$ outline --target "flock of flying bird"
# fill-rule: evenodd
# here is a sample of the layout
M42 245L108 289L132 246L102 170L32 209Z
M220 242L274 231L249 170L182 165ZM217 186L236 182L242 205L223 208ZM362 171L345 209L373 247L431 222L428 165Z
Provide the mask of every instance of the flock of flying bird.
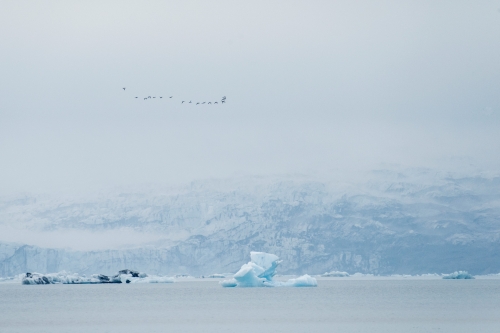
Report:
M152 99L156 99L157 97L155 96L146 96L148 97L144 97L144 100ZM196 102L196 104L194 105L203 104L212 104L211 100L207 103L208 102ZM220 102L221 104L227 103L226 102L226 96L223 96ZM184 101L181 101L181 104L186 103L188 104L193 103L191 100L188 102ZM213 104L219 104L218 100L217 102L216 100ZM172 97L174 96L169 96L170 99L174 98ZM124 86L123 90L125 91L126 89ZM160 96L159 97L161 99L164 97ZM140 97L134 97L137 99Z

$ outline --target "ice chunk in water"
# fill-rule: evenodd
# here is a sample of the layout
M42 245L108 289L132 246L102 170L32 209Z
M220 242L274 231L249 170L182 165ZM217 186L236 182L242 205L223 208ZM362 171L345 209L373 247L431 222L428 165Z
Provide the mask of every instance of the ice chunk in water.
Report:
M291 279L285 282L272 280L276 273L276 268L281 261L279 259L276 255L263 252L250 252L251 261L243 265L238 272L234 275L233 279L221 281L220 285L224 287L277 287L281 286L298 287L313 287L317 286L317 282L315 278L305 275L295 279Z
M80 276L77 273L71 274L64 271L57 273L44 274L36 273L26 273L22 278L22 284L28 285L33 284L91 284L114 283L170 283L174 282L174 279L170 277L158 276L149 276L145 273L129 270L129 269L120 271L115 276L109 276L101 274L95 274L90 277Z
M216 274L207 275L209 276L203 276L202 274L201 278L223 278L227 277L223 274L222 274L214 273Z
M174 281L175 280L171 277L159 276L148 276L144 278L129 279L130 282L133 283L173 283Z
M456 271L456 272L449 274L445 275L444 274L442 278L445 279L473 279L475 278L466 271Z
M341 271L332 271L330 272L326 272L320 276L324 277L348 277L350 276L349 273Z
M228 280L220 281L219 284L223 287L236 287L238 285L235 279L232 279Z
M317 280L314 278L306 274L302 276L295 279L289 279L286 283L285 281L284 286L299 287L316 287L317 285Z
M22 284L28 285L32 284L59 284L57 283L66 284L86 284L109 283L120 283L122 282L104 275L94 275L89 278L75 274L70 274L63 271L58 273L43 274L37 273L26 273L22 278Z

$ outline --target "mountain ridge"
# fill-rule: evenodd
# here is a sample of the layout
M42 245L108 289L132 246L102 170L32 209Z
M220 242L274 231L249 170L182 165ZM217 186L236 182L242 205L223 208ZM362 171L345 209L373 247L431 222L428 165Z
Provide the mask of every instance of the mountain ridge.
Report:
M300 178L278 179L269 178L229 180L221 183L215 181L195 182L181 188L139 193L120 193L95 199L39 199L27 196L24 201L3 201L0 205L0 226L33 231L36 236L48 235L48 239L68 230L82 235L83 241L102 235L119 235L121 231L128 230L131 238L147 234L157 238L140 240L128 246L126 240L116 249L73 250L18 241L19 245L5 245L10 239L0 238L0 276L10 276L28 271L51 272L66 270L82 273L110 273L127 267L155 274L185 274L200 275L236 271L247 259L249 251L262 251L277 254L283 261L280 274L318 274L334 270L375 274L408 274L441 273L464 269L476 275L500 272L500 177L473 176L457 177L431 171L402 171L381 170L372 172L357 183Z

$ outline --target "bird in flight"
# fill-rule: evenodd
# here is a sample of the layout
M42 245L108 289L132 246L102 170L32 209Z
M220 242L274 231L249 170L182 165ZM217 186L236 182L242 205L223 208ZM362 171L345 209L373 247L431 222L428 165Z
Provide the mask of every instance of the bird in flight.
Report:
M223 96L220 101L216 101L212 102L213 101L205 102L207 101L201 102L196 102L196 105L202 104L222 104L226 103L226 96ZM156 99L157 97L161 99L164 97L162 96L146 96L148 97L143 97L144 100L151 99ZM189 103L187 100L183 100L182 99L181 104L187 103L191 104L193 103L192 100L189 100ZM166 98L168 98L172 99L174 97L172 96L166 96ZM122 88L125 92L126 88L127 87L123 87ZM140 97L136 96L133 98L137 99Z

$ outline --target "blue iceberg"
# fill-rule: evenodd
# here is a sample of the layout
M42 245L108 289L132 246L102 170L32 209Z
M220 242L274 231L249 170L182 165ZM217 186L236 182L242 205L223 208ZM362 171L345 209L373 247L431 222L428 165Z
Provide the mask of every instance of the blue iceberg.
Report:
M316 279L306 274L297 278L286 281L277 281L273 279L276 273L276 269L281 261L276 255L263 252L250 252L251 261L243 265L237 273L233 277L233 279L221 281L220 284L223 287L316 287L317 283Z
M456 272L449 274L443 275L442 279L473 279L475 278L466 271L456 271Z

